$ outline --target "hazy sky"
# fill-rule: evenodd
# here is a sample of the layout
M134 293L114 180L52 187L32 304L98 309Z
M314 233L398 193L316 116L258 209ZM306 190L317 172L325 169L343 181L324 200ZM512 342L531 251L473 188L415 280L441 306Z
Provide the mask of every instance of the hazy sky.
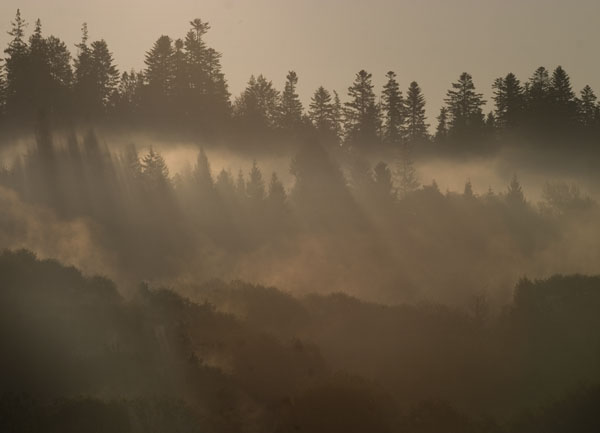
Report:
M101 0L0 0L0 45L4 48L8 40L6 32L18 6L32 29L35 18L41 17L45 34L54 34L66 41L71 48L79 40L81 23L87 21L91 39L105 38L121 70L143 67L144 54L162 33L175 38L185 36L190 20L197 17L210 22L212 29L207 36L208 43L223 54L222 62L233 95L240 93L251 74L263 73L281 88L287 71L293 69L300 75L299 91L305 102L319 84L345 94L357 71L363 68L373 73L378 93L388 70L396 71L403 89L413 80L419 81L427 99L429 120L432 124L450 84L463 70L471 73L479 90L489 98L493 79L512 71L524 82L540 64L552 69L560 63L569 72L576 91L588 83L600 93L600 56L596 50L600 37L600 0L594 0L333 0Z

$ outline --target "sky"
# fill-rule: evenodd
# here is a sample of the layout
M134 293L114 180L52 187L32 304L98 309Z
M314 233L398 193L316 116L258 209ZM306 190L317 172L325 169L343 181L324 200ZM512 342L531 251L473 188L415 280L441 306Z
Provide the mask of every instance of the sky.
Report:
M288 70L295 70L299 77L298 91L306 104L318 85L338 91L343 98L357 71L364 69L372 73L377 93L381 90L387 70L396 71L402 89L406 89L411 81L418 81L427 99L429 122L433 124L448 89L463 71L471 73L477 88L489 99L485 111L491 110L491 84L495 78L513 72L524 82L539 65L552 69L561 64L567 71L577 92L588 83L600 93L600 57L595 46L600 39L600 0L239 0L0 0L0 46L5 47L9 39L7 32L18 7L29 24L28 31L32 30L36 18L41 18L44 33L60 37L75 51L74 45L80 39L82 23L87 21L91 40L105 38L121 71L142 68L145 53L159 36L165 34L175 39L184 36L192 19L197 17L209 22L212 28L205 37L209 45L223 53L222 64L233 95L239 95L251 74L263 74L281 89Z

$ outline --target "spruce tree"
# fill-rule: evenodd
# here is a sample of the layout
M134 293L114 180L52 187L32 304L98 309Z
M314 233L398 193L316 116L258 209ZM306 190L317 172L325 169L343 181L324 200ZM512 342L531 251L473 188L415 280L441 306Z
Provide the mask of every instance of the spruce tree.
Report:
M348 88L348 94L350 101L345 103L345 114L346 120L347 142L352 146L363 146L373 144L378 141L379 119L379 115L378 108L375 102L375 95L373 91L372 75L364 70L360 70L356 75L353 85Z
M331 95L323 86L320 86L313 95L310 102L308 115L313 125L322 137L335 137L336 133L335 129L334 108Z
M174 64L174 50L171 38L163 34L154 44L151 50L146 53L145 61L146 67L144 74L148 85L149 103L159 107L163 107L167 104L173 92L175 67Z
M533 132L538 133L545 130L551 110L550 93L550 79L548 70L544 67L539 67L530 78L525 89L525 97L527 120L529 127Z
M440 113L437 118L437 125L435 138L436 142L440 143L444 142L447 138L448 134L448 110L445 106L440 108Z
M270 207L272 211L280 211L286 208L287 195L285 189L283 185L275 172L273 172L270 180L268 193L267 200Z
M476 92L472 77L469 73L464 72L460 76L458 81L452 84L452 89L448 90L445 101L447 105L450 116L450 134L457 139L461 140L473 138L478 138L484 126L484 116L481 107L486 104L481 93Z
M146 184L150 189L163 188L169 185L169 173L168 168L164 159L161 155L150 148L149 153L145 155L141 162L142 174Z
M25 40L25 28L27 24L21 16L20 10L18 8L14 20L11 24L11 29L8 33L12 38L4 51L7 56L4 58L5 78L5 92L6 109L9 114L15 116L22 116L29 110L27 98L28 99L30 80L29 74L30 70L29 63L29 48Z
M94 73L92 65L92 52L87 40L89 40L87 23L83 23L82 28L82 37L80 43L76 45L78 50L77 55L74 61L75 73L74 91L75 95L75 100L78 112L82 112L88 114L92 111L92 107L95 95L95 82Z
M425 99L417 82L413 81L409 87L405 101L406 129L405 137L406 141L409 146L415 143L427 141L428 137L427 130L429 126L426 122L425 107Z
M393 184L392 173L387 164L383 162L379 162L373 169L373 181L374 197L379 204L388 204L392 202L396 199L396 192Z
M199 194L201 197L206 198L212 193L214 187L214 183L211 172L210 164L208 160L207 156L203 148L201 148L198 155L196 165L192 174L194 181L197 186L199 190Z
M256 161L254 159L252 167L249 174L249 179L246 185L246 193L249 200L253 205L257 206L261 204L264 200L266 196L265 186L261 171L257 165Z
M298 79L297 74L293 71L289 71L286 80L285 86L281 96L281 105L280 112L279 127L287 131L293 131L298 129L302 122L302 117L303 107L296 90Z
M280 95L278 91L274 87L272 81L266 79L262 74L257 77L251 76L246 88L240 97L236 100L235 107L235 114L241 123L244 129L248 131L263 132L270 129L274 129L278 120Z
M495 102L495 117L498 128L504 130L514 130L522 123L523 119L525 99L524 90L520 82L513 73L509 73L503 78L496 79L493 85L494 93L493 98Z
M572 89L569 76L560 65L553 72L550 82L550 89L549 93L551 104L551 118L553 129L562 129L563 133L575 124L577 116L577 105L575 95Z
M109 50L106 42L102 39L98 41L94 41L91 45L91 65L94 82L94 104L104 111L108 108L112 97L115 95L119 79L119 73L114 62L112 54Z
M399 89L399 85L396 79L396 75L393 71L389 71L386 76L387 81L383 88L382 99L382 107L384 122L384 142L396 146L402 142L405 123L405 110L404 101L402 93Z
M589 85L587 85L580 91L580 97L578 101L578 110L579 122L585 127L589 128L598 126L600 119L600 112L595 93Z
M335 133L338 143L341 143L343 139L345 133L343 123L344 118L343 107L340 100L339 94L334 90L333 92L334 98L332 115L332 119L334 127Z

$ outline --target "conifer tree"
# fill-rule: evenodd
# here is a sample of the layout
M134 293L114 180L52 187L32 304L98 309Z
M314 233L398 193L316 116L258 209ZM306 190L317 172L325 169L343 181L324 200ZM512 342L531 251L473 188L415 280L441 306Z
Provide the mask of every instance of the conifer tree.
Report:
M284 187L280 180L275 172L273 172L270 180L267 200L272 210L280 210L284 209L286 205L287 195Z
M29 63L29 48L25 40L25 28L27 24L21 16L20 9L17 9L16 15L14 20L11 24L11 29L8 33L12 38L4 51L7 56L4 58L5 78L5 92L6 109L9 114L16 116L23 116L28 110L27 102L29 91L29 74L30 70Z
M335 134L337 138L338 143L341 143L344 136L343 119L344 115L343 111L343 107L340 100L339 94L334 90L333 92L334 98L332 116Z
M525 100L524 90L520 82L513 73L509 73L503 78L496 79L493 85L494 93L493 98L495 102L495 117L498 128L504 130L514 130L521 124L524 112Z
M289 71L286 80L285 86L281 96L281 103L279 124L280 128L289 131L293 131L298 129L302 122L302 117L303 107L296 90L298 79L297 74L293 71Z
M192 118L194 120L204 120L204 126L209 126L209 122L220 121L229 113L229 94L226 81L220 65L221 54L212 48L207 46L203 38L210 28L209 23L197 18L190 22L191 28L188 32L183 43L185 49L186 69L186 74L189 81L186 100L186 108L192 116L202 116L202 119Z
M517 207L525 205L525 199L523 191L520 183L518 179L516 174L514 174L508 187L506 195L506 200L509 205Z
M336 133L335 129L334 108L330 92L326 90L323 86L320 86L313 95L310 102L308 115L313 125L322 137L335 137Z
M201 197L206 198L213 190L214 186L214 182L212 176L209 162L206 154L203 148L201 148L197 158L197 162L192 175L197 186Z
M373 169L373 184L375 199L380 203L392 203L396 198L396 192L393 184L392 173L387 164L383 162L379 162Z
M164 159L161 155L150 148L149 153L145 156L143 158L141 162L142 174L146 183L151 189L158 188L162 188L168 185L169 181L169 173L168 168Z
M572 89L569 76L560 65L553 72L550 82L550 89L549 93L551 104L551 118L554 128L569 128L575 125L577 115L577 104L575 94Z
M425 107L425 99L419 86L418 83L413 81L409 87L405 101L406 129L405 140L410 145L427 140L428 136L427 130L429 126L426 122Z
M379 119L379 115L378 108L375 102L375 95L373 91L372 75L364 70L360 70L356 75L353 85L348 88L348 94L350 101L345 103L345 115L347 136L346 140L351 145L363 146L373 144L378 141Z
M405 110L404 101L402 93L399 89L399 85L396 79L396 75L393 71L389 71L386 76L387 81L383 88L382 101L382 107L384 122L384 141L389 144L398 146L402 141L405 123Z
M538 67L528 82L525 91L525 97L527 117L527 121L530 128L535 132L543 131L550 114L550 79L548 70L544 67Z
M246 88L240 97L236 100L235 109L236 116L247 129L262 131L275 128L278 117L280 94L274 87L272 81L268 80L261 74L257 77L251 76Z
M246 185L246 193L248 198L253 205L258 205L264 201L266 195L264 182L261 171L257 165L256 161L254 159L252 167L249 174L249 179Z
M579 120L582 125L589 128L597 126L600 121L600 110L597 102L597 98L594 92L590 86L586 85L580 92L580 97L578 101L578 106Z
M445 101L447 105L450 116L450 134L459 139L465 139L478 137L484 125L484 116L481 108L485 103L482 93L476 92L474 83L470 74L464 72L460 76L458 81L452 84L452 89L448 90Z
M236 191L234 182L233 177L230 172L229 172L224 169L222 169L216 179L215 184L215 188L220 197L225 200L226 203L230 203L235 200Z
M440 113L437 118L438 123L437 125L435 139L438 143L444 142L447 138L448 134L448 110L445 106L440 108Z
M246 183L242 169L239 169L235 187L236 193L238 197L238 200L244 201L247 197L246 188Z
M150 100L150 104L162 105L166 104L172 94L174 83L174 50L171 38L163 34L154 44L151 50L146 53L145 61L146 67L144 73L148 86Z
M80 43L76 45L78 50L77 55L74 61L75 71L75 81L74 86L76 102L79 110L84 110L89 111L89 105L93 97L94 87L94 80L92 66L91 50L88 44L89 37L87 23L83 23L82 28L82 37Z
M469 198L473 198L474 196L473 190L472 188L472 184L469 178L467 180L464 187L463 196Z
M96 101L104 110L108 107L112 96L113 96L118 85L119 77L119 73L114 63L112 54L109 50L106 42L102 39L98 41L94 41L91 45L91 61L92 69L95 81L95 93Z
M115 107L119 115L134 115L139 109L140 103L139 99L142 87L144 83L144 79L141 73L137 73L134 69L128 72L126 71L122 73L119 83L118 92L118 96Z
M185 98L190 87L190 81L187 61L185 52L184 51L184 42L180 39L175 40L172 58L172 80L173 78L172 87L173 95L176 107L184 108L185 104Z

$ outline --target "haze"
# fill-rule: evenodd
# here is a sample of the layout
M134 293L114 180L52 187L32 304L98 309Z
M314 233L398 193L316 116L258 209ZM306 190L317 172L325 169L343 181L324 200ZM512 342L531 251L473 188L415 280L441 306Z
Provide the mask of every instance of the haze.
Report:
M204 1L0 1L0 225L0 433L64 433L365 433L600 433L600 120L597 0L570 4L547 1Z

